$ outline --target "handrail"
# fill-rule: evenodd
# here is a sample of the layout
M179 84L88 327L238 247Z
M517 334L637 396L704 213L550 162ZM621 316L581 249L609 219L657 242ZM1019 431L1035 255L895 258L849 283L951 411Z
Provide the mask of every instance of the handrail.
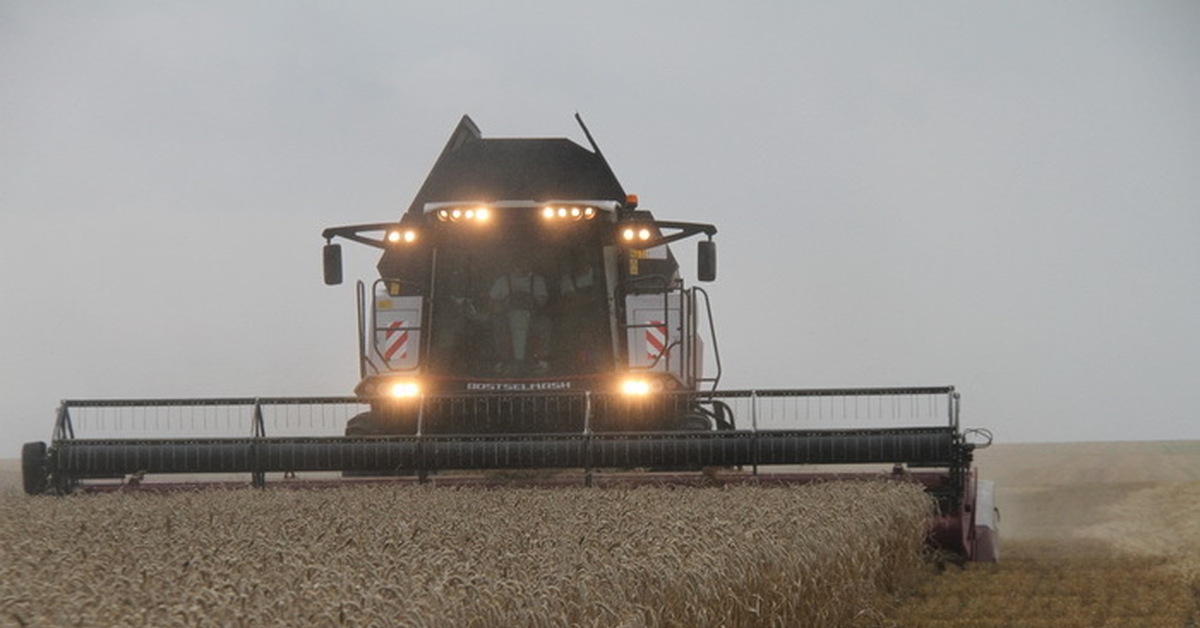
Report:
M395 403L388 396L328 396L324 397L258 397L122 399L70 399L62 401L55 420L52 443L126 435L149 437L165 433L200 439L250 433L254 438L341 434L352 415ZM700 391L662 391L646 401L669 412L707 415L721 431L742 423L752 432L768 429L859 429L863 427L941 425L961 434L960 398L953 386L911 387L767 389ZM424 393L416 426L420 433L434 432L432 426L447 412L462 419L460 403L466 402L488 416L511 422L511 431L522 432L520 413L529 413L531 425L579 426L594 431L599 414L621 422L631 400L620 393L588 390L522 392L523 405L511 406L512 394L500 392ZM627 425L636 430L636 419ZM552 426L540 430L556 431Z
M276 405L369 403L373 398L349 395L337 396L232 397L170 398L65 399L61 403L63 407L178 406L221 405ZM925 386L919 387L804 388L790 389L739 389L708 391L681 391L662 393L670 395L721 398L774 397L867 396L898 395L957 395L955 386ZM496 396L496 393L482 392L431 394L430 398L483 397ZM571 392L555 391L545 392L531 391L523 394L533 396L584 396L584 391ZM959 414L955 408L956 419Z
M367 377L367 368L370 362L367 357L366 350L365 323L365 283L361 280L357 280L356 287L357 325L360 380Z
M698 381L702 381L711 382L713 391L715 391L723 374L723 368L720 356L719 344L716 333L715 322L712 315L711 300L706 290L698 286L693 286L692 290L703 295L707 320L709 325L709 337L712 342L712 349L717 372L715 376L711 378L698 378Z

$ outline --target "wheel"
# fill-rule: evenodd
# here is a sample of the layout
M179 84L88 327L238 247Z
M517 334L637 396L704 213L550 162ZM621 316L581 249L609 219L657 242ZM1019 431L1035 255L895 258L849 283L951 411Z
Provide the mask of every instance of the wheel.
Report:
M351 418L347 423L345 430L345 436L367 436L380 434L378 427L373 415L369 412L363 412Z
M677 430L682 431L711 431L713 427L712 421L705 415L698 413L690 413L683 416L677 423Z
M416 433L416 415L378 413L374 411L368 411L357 414L346 423L345 436L378 436L411 435Z
M49 484L47 464L47 447L45 443L39 442L24 443L22 450L22 471L24 491L30 495L38 495L43 494L47 491Z
M736 429L736 424L732 408L724 402L719 400L713 400L711 405L713 409L710 414L713 416L718 430L732 430Z

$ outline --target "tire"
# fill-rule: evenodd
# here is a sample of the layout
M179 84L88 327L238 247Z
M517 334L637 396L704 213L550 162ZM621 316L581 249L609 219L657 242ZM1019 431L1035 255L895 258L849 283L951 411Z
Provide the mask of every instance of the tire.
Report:
M46 493L49 485L47 463L47 447L45 443L39 442L24 443L22 450L22 471L24 492L30 495L40 495Z
M697 413L689 413L681 418L678 423L678 431L709 431L713 430L713 423L707 416Z
M416 422L398 422L394 417L382 416L370 411L357 414L346 423L345 436L382 436L411 435L416 433Z
M345 436L364 436L375 435L379 433L374 416L369 412L364 412L355 416L348 421L345 430Z

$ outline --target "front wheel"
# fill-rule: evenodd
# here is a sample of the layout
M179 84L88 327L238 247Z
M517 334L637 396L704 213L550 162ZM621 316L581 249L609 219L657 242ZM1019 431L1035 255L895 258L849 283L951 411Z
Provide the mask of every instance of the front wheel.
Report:
M373 416L370 412L363 412L351 418L347 423L345 430L345 436L367 436L380 434Z
M416 423L410 417L402 416L381 415L373 411L359 413L347 422L345 430L345 436L384 436L411 435L416 433Z
M699 413L688 413L678 420L676 426L676 431L709 431L713 430L713 424L710 418L703 414Z

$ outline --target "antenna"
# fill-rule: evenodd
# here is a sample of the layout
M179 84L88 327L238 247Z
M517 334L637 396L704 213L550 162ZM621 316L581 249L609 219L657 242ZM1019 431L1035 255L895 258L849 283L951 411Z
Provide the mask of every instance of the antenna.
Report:
M584 133L594 152L598 155L602 155L602 153L582 118L579 112L575 112L574 116Z

